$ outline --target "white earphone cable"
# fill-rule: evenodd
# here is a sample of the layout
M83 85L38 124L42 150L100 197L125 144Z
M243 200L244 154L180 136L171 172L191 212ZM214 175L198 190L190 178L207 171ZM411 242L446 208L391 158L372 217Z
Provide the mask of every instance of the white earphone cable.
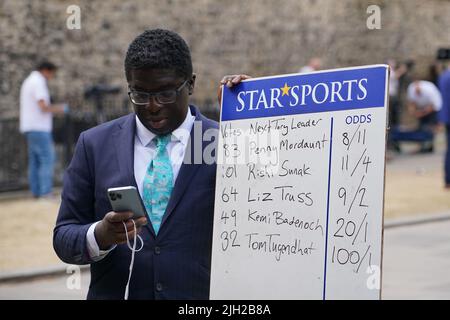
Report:
M141 251L144 245L144 243L142 239L138 234L137 236L137 231L135 222L132 218L131 220L133 223L134 237L133 241L133 245L130 244L130 240L128 236L127 228L125 222L123 222L123 223L125 230L127 240L127 244L128 248L132 251L131 261L129 269L129 275L125 291L124 300L128 300L129 290L129 286L132 274L133 267L134 263L134 259L135 253ZM136 250L136 246L137 238L140 240L141 244L140 248Z

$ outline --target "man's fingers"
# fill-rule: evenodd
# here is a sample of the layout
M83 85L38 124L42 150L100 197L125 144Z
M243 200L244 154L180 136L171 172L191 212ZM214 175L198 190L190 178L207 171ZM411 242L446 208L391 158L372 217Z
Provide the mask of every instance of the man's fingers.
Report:
M128 235L128 239L131 243L134 239L134 235L135 235L134 229L126 233L118 234L116 236L116 243L119 244L127 243L127 233ZM137 228L136 231L138 235L141 231L141 228Z
M124 227L124 222L120 222L112 223L112 227L115 233L125 233L125 227L127 232L131 231L135 228L133 227L136 226L136 228L140 228L145 225L147 224L147 219L146 217L142 217L135 220L134 221L134 225L132 219L129 220L125 222L125 226Z
M133 230L133 225L131 221L130 219L129 221L125 222L125 226L123 222L112 223L112 228L115 233L123 233L128 232Z
M232 81L233 84L237 84L241 82L243 80L245 80L251 78L247 75L237 75L239 76L235 76Z
M224 85L228 82L229 78L225 77L220 81L221 86L222 85Z
M228 75L224 76L220 82L221 85L225 85L229 88L231 88L236 85L240 83L243 80L249 79L252 77L251 76L243 74L239 74L241 75ZM221 101L221 96L222 92L221 87L219 87L218 94L218 96L217 94L219 105Z
M251 77L247 75L243 74L238 74L240 75L230 75L224 76L220 82L221 84L231 88L232 87L235 85L239 84L242 80L250 79Z
M220 82L221 85L226 85L227 87L231 87L232 85L232 80L234 76L225 76L225 78L224 76Z
M127 236L126 236L128 233L128 240L132 243L134 239L134 231L131 231L126 234L125 233L119 234L117 234L116 239L116 244L122 244L127 243Z
M136 226L138 226L138 227L146 225L148 222L147 218L145 217L141 217L135 220Z
M237 75L227 75L223 77L221 81L221 84L226 84L228 82L232 81L232 79Z
M130 211L117 212L111 211L105 217L106 220L112 223L120 222L129 220L133 215L134 214Z

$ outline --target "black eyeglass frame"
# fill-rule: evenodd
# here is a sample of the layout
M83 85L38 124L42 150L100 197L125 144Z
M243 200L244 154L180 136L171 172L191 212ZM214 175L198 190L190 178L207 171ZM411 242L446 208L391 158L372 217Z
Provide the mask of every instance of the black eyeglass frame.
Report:
M189 84L189 79L183 82L177 89L166 90L157 92L150 92L135 90L129 87L128 95L130 100L134 105L143 107L148 105L150 100L150 97L154 96L155 97L155 101L160 105L172 104L172 103L176 102L177 99L179 94L188 82ZM147 96L146 102L138 103L134 102L132 96L135 93L141 94ZM172 99L170 101L166 100L160 100L162 94L166 94L174 92L171 95Z

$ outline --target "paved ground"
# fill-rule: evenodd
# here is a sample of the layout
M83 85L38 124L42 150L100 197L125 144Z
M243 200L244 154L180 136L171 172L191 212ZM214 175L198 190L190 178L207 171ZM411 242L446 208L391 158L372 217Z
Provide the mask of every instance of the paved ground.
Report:
M417 225L391 228L385 229L383 277L383 299L450 299L450 220ZM77 282L72 273L66 275L27 282L0 284L0 299L85 299L89 283L89 272L80 272L80 288L69 289L68 284L73 287Z
M383 299L450 299L450 220L419 225L386 229L385 234L383 277Z
M73 273L61 276L49 277L36 280L20 282L16 282L0 284L0 300L81 300L86 299L90 278L89 271L79 273L79 286L76 285L78 280L74 279Z

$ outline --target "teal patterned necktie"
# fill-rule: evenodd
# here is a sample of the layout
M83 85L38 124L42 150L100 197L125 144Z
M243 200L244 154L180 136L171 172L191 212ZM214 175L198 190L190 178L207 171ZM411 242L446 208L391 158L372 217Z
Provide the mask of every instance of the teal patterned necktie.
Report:
M154 139L156 146L156 157L150 162L145 175L143 185L143 201L150 219L152 223L155 233L158 234L162 218L165 212L173 187L173 176L172 167L166 147L171 139L171 134L167 134L169 135L157 136Z

